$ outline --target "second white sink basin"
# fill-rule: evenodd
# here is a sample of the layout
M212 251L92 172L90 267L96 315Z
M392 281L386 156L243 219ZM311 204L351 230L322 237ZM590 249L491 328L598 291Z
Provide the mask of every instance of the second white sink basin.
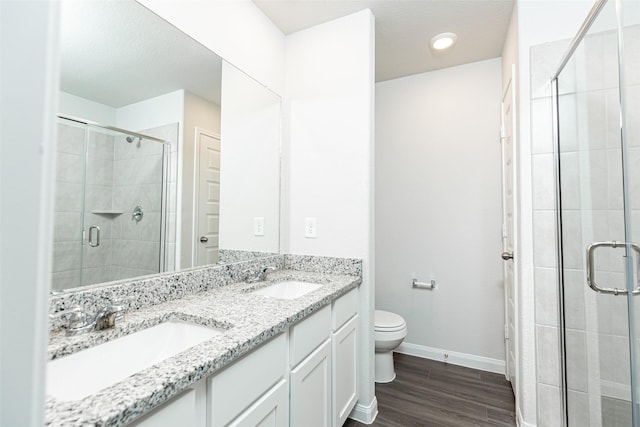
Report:
M295 299L313 291L321 287L322 285L298 281L284 281L258 290L253 293L274 298L292 300L290 299Z
M95 393L155 364L222 333L221 330L175 320L171 320L154 326L52 361L47 363L46 393L61 401L78 400Z

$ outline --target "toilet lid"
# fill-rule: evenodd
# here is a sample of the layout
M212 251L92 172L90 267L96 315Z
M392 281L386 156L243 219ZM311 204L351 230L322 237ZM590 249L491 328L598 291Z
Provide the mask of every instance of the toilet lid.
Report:
M400 316L394 313L386 311L380 310L375 310L374 329L380 331L395 331L404 328L406 325L404 319Z

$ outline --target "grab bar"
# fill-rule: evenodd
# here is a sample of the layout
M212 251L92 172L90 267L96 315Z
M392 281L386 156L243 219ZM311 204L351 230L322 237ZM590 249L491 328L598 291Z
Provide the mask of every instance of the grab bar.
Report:
M89 229L89 236L88 243L90 247L98 247L100 244L100 227L96 225L92 225ZM94 244L92 237L93 235L92 230L96 230L96 240Z
M594 251L599 247L610 247L612 248L625 247L629 244L625 242L609 241L603 242L596 242L589 244L586 251L587 257L586 261L587 263L587 283L590 288L597 292L616 295L623 294L628 294L627 290L614 288L600 287L595 280ZM640 258L640 246L631 242L630 246L638 255ZM640 287L635 287L631 294L635 295L640 294Z

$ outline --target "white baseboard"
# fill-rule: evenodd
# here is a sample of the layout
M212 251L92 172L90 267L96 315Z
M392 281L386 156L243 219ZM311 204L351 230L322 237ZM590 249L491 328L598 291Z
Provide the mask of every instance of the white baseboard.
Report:
M367 405L362 404L359 400L350 414L349 418L364 424L368 425L373 423L378 414L377 402L377 398L374 396L373 400Z
M536 425L534 424L530 424L525 422L523 419L521 411L520 411L518 407L516 418L517 427L536 427Z
M446 362L452 364L505 375L506 364L504 360L495 359L474 355L456 352L408 343L402 343L395 351L400 353L445 362L445 354L448 354Z

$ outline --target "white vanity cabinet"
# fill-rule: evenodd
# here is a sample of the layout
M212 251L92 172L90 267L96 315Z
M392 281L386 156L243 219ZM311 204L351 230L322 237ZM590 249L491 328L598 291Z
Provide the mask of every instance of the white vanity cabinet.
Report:
M332 420L332 426L339 427L343 425L358 400L357 379L358 353L357 349L358 335L357 331L358 319L358 298L356 288L333 302L332 319Z
M268 425L279 426L286 426L288 421L288 394L282 390L288 390L287 377L288 370L287 361L287 333L282 333L213 376L209 378L209 385L208 396L209 406L208 427L215 427L231 425L242 426Z
M131 424L136 427L220 427L224 426L245 427L341 427L358 400L357 384L358 294L354 289L255 349L208 378L201 380L182 393Z
M331 306L325 306L316 313L290 328L290 363L291 367L290 380L290 426L329 426L331 422L332 401L331 374Z

